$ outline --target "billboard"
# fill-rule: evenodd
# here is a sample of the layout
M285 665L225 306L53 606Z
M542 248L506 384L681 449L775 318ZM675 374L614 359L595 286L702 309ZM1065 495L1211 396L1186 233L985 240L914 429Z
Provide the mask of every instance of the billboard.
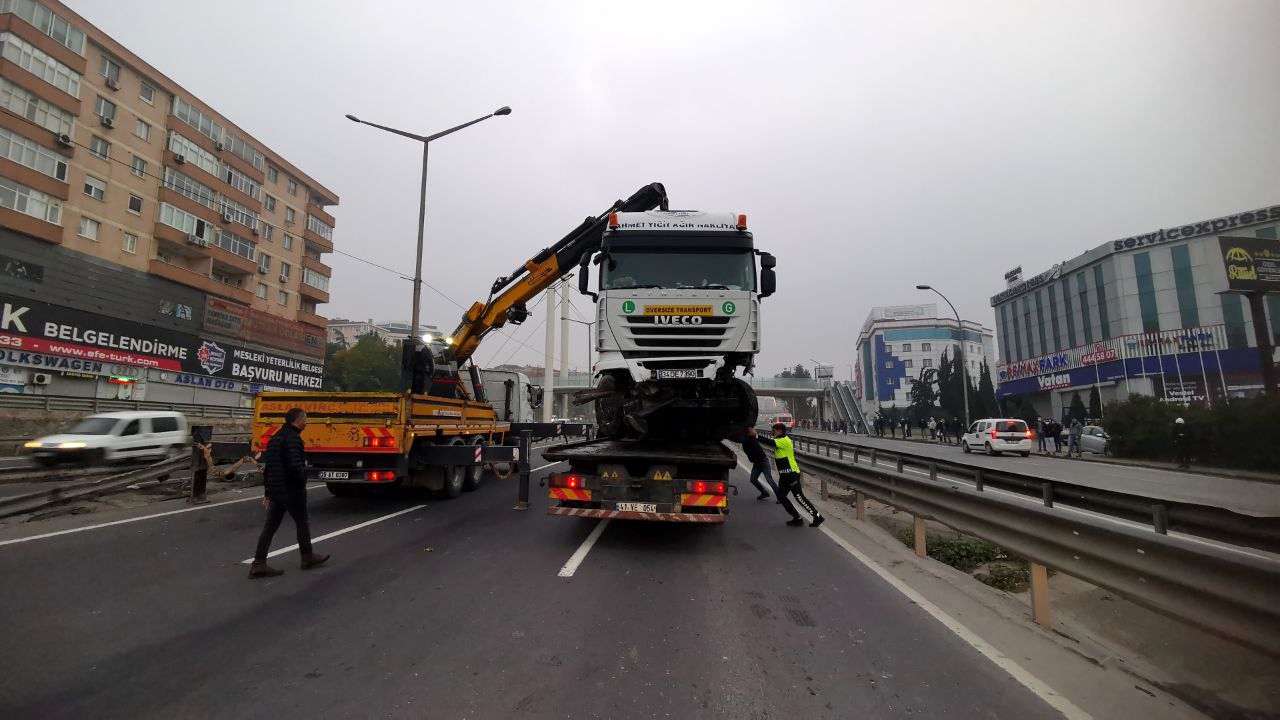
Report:
M1248 237L1232 237L1224 236L1219 238L1223 262L1227 277L1229 290L1249 292L1264 291L1280 291L1280 240Z

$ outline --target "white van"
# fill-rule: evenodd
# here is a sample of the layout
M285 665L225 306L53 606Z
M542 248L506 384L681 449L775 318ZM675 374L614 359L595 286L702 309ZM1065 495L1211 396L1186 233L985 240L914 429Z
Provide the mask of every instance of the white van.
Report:
M106 413L86 417L64 433L47 436L25 443L25 447L40 465L51 465L61 462L76 462L88 466L119 460L138 459L161 459L187 445L190 439L187 421L181 413L162 411L134 411Z
M975 449L981 449L990 455L998 455L1004 452L1016 452L1025 457L1029 455L1032 449L1031 433L1025 421L1019 419L1003 418L989 418L974 421L962 439L963 452L968 453Z

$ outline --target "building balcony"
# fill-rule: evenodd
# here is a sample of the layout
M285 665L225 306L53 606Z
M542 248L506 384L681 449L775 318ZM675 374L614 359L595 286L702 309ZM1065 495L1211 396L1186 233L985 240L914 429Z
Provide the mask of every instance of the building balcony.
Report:
M81 114L81 100L56 87L10 61L0 59L0 77L10 81L55 106L77 117ZM86 94L87 89L81 86L81 95Z
M149 262L148 271L153 275L246 305L253 304L253 292L221 283L208 276L155 259Z
M302 259L302 266L326 277L332 277L332 271L330 267L320 261L304 255Z
M306 213L315 217L323 222L330 227L335 227L336 223L335 219L319 205L314 202L314 197L310 195L306 207Z
M328 320L320 315L299 309L297 313L297 318L299 322L318 328L323 329L327 327Z
M0 207L0 226L10 230L36 238L54 244L62 244L63 227L42 220L23 213ZM64 207L63 213L64 219L68 214Z
M29 44L39 49L59 62L67 66L82 76L87 74L87 59L79 55L16 15L9 13L0 15L0 32L8 32L13 34Z
M299 292L301 296L312 300L318 303L329 303L329 292L309 285L305 282L299 283Z
M215 227L220 226L223 217L219 211L202 204L180 193L161 185L158 190L157 199L161 202L167 203L187 212Z
M216 265L220 265L222 271L247 275L255 272L258 266L254 261L243 257L211 243L208 249Z
M0 157L0 176L10 179L34 189L65 201L69 198L69 186L66 181L62 181L14 162L6 158Z
M333 243L316 233L310 229L303 226L302 236L306 242L312 245L317 249L324 253L332 253L334 248Z

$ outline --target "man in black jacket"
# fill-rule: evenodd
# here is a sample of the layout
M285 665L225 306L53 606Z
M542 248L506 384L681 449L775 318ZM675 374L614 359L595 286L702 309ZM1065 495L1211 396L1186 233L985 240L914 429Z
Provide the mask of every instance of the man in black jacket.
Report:
M291 516L296 526L298 545L301 552L301 566L304 570L316 567L324 563L330 556L312 552L306 501L306 480L305 449L301 434L307 423L306 412L300 408L292 408L286 412L284 425L272 437L263 453L264 471L264 504L267 509L266 523L260 536L249 574L250 579L279 576L283 571L272 568L266 564L270 544L286 513Z
M760 476L763 475L773 495L781 503L781 494L772 477L770 462L762 448L758 438L747 433L740 440L745 454L752 465L750 473L750 480L760 493L757 500L768 500L769 494L759 480Z

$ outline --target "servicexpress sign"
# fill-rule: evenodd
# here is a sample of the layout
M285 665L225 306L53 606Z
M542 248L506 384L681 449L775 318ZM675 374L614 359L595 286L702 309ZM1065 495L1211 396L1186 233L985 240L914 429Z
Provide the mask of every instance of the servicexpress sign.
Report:
M323 365L286 357L162 328L6 295L0 295L0 349L82 360L211 376L299 389L319 389L322 383Z

